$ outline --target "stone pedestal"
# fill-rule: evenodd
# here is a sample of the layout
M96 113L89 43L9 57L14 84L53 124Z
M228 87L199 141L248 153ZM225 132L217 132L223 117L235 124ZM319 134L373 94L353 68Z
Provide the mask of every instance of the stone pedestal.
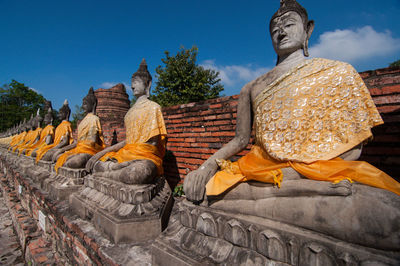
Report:
M160 177L155 184L137 185L129 185L96 176L90 175L85 177L85 184L79 191L71 195L69 199L71 207L80 217L91 219L95 226L109 237L115 243L138 242L143 242L158 236L167 225L169 216L173 201L171 190L164 177Z
M83 177L88 174L85 169L74 169L63 167L58 168L58 173L52 173L49 178L45 179L43 182L44 189L49 192L51 199L62 200L68 199L71 194L77 191L81 188L84 183Z
M387 252L344 242L329 236L284 223L254 216L231 213L207 207L197 206L185 200L176 204L177 212L171 219L168 227L155 241L152 246L152 259L153 265L212 265L216 264L229 265L399 265L400 257L399 252Z

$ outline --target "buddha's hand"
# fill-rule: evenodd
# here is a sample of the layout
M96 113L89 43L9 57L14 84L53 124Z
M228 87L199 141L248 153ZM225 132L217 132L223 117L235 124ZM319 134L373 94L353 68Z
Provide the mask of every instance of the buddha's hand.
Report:
M101 158L102 154L98 153L94 155L87 161L85 168L88 173L91 173L94 166L97 161Z
M183 187L186 197L189 201L195 202L199 202L203 201L205 194L205 186L208 180L211 178L213 170L202 166L198 169L189 173L185 178L184 181L184 187Z

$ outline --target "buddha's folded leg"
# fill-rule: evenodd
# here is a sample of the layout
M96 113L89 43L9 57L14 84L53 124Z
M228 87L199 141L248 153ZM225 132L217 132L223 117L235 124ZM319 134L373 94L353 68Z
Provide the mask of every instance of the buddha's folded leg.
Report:
M77 169L78 168L85 168L85 166L87 162L92 156L92 155L84 153L81 153L70 156L63 165L65 167Z

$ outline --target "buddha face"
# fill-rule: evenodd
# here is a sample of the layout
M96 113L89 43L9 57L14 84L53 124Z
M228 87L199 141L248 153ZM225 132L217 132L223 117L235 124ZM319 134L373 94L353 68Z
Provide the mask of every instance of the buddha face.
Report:
M93 104L91 102L84 98L82 103L82 107L86 114L87 113L92 112L93 106Z
M280 16L275 18L271 23L270 32L273 45L276 52L278 56L282 56L290 54L302 48L304 43L307 38L307 33L304 26L302 19L300 15L293 11L289 11Z
M137 98L143 95L147 95L147 88L144 82L141 78L137 77L136 76L133 80L132 78L132 84L131 84L134 96Z

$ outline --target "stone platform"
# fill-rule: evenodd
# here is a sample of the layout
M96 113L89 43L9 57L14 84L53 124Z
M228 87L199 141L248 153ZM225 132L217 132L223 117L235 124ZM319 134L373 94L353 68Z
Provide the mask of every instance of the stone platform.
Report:
M43 180L43 186L46 191L49 192L51 198L58 200L63 200L68 199L71 194L77 191L81 188L84 183L84 178L87 174L86 169L74 169L62 167L58 168L58 173L53 172L49 177Z
M97 228L110 237L115 243L136 242L143 242L154 238L160 234L167 224L173 202L172 193L170 188L164 177L159 178L155 184L137 185L127 185L111 180L90 175L85 177L85 184L79 191L71 195L69 199L71 208L82 218L91 219Z
M291 225L263 218L247 215L237 214L201 206L195 205L185 200L177 204L178 211L176 215L171 218L169 227L156 239L152 246L152 265L279 265L400 265L400 253L383 251L352 244L341 241L332 237Z

